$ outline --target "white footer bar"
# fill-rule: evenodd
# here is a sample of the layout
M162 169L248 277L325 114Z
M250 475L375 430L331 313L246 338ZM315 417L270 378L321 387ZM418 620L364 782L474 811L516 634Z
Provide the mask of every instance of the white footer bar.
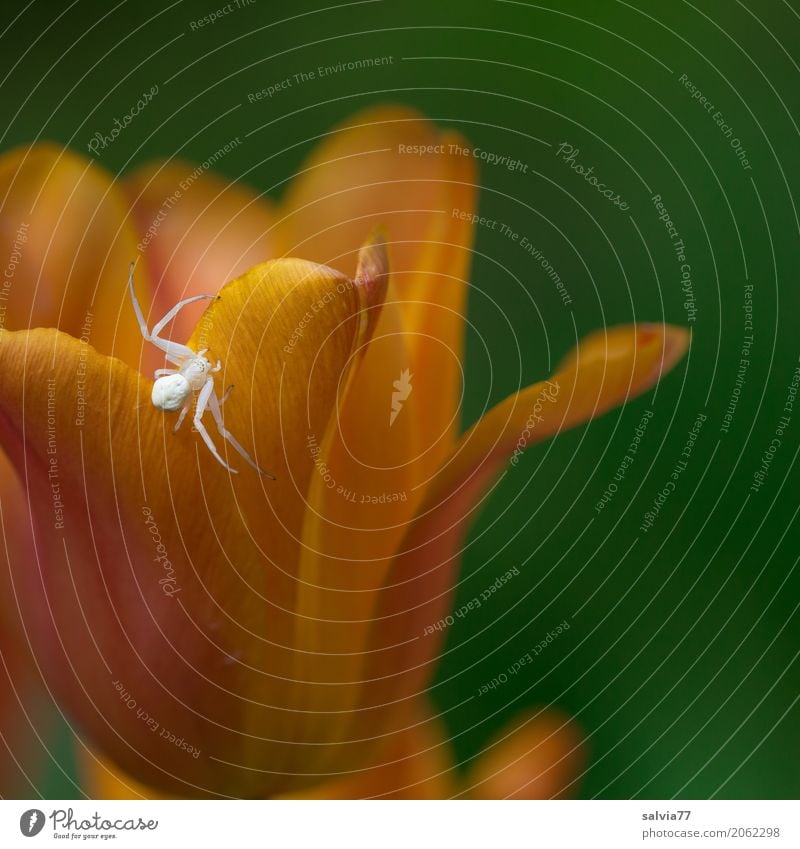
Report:
M427 849L433 847L496 849L575 847L623 849L636 846L671 847L800 847L800 803L772 801L636 801L490 802L444 801L438 802L348 801L55 801L0 801L0 847L87 843L119 846L184 847L222 846L226 849L284 847L323 847L327 849Z

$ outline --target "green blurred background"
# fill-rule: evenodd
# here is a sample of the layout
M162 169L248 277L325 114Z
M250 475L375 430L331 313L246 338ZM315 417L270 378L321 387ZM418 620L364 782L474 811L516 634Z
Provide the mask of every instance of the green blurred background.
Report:
M573 302L566 307L541 264L499 231L478 228L472 279L464 425L472 423L486 406L547 373L578 336L607 324L661 319L692 327L691 355L653 392L610 415L531 450L505 476L469 540L457 604L466 602L514 565L522 572L480 609L454 622L433 692L464 766L502 724L525 706L552 704L574 715L591 736L591 761L578 790L583 797L797 797L800 793L799 625L797 555L799 406L759 492L749 490L774 433L800 352L796 271L798 245L800 4L795 0L712 0L672 3L551 0L541 3L372 0L339 4L240 2L214 24L194 31L189 23L226 5L222 2L34 4L4 16L3 148L48 138L83 151L95 131L105 131L154 83L160 94L98 160L119 175L149 158L176 156L201 162L236 135L244 142L218 163L218 170L277 198L320 136L350 113L379 101L407 102L484 149L526 162L526 174L483 164L479 212L510 227L538 247L561 277ZM346 71L300 85L251 105L246 95L302 70L372 56L392 56L392 63L373 70ZM669 479L699 412L707 416L685 471L649 532L639 530L645 513ZM736 383L743 338L745 283L753 285L754 338L751 361L728 433L720 429ZM504 686L462 703L566 619L572 627ZM660 194L686 246L696 313L688 312L671 240L651 199ZM51 766L43 794L73 798L70 732L65 724L50 741L65 770ZM630 204L627 212L613 206L555 154L565 142ZM594 508L617 470L645 409L654 412L634 463L604 511ZM714 119L680 81L684 74L708 97L747 153L748 171Z

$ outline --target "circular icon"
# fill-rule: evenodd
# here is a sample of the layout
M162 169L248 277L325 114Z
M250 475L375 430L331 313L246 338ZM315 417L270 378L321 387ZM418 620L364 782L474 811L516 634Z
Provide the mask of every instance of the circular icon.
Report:
M45 822L45 815L40 809L31 809L24 812L20 818L20 829L23 835L30 837L37 835L43 829Z

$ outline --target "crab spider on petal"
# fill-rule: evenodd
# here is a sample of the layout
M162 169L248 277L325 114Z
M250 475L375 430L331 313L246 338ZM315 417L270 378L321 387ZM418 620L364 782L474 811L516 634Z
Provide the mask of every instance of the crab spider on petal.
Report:
M192 404L194 393L198 393L193 423L213 456L228 470L235 474L239 473L226 463L218 452L202 420L203 414L209 409L219 432L253 468L261 474L274 480L274 476L259 467L244 448L224 426L221 409L234 386L228 387L221 399L215 393L213 374L221 371L221 361L217 360L215 367L205 356L207 348L196 352L186 345L161 338L159 334L169 322L173 320L184 306L202 300L212 300L219 296L211 295L198 295L181 301L168 311L166 315L149 330L140 306L135 295L133 283L134 261L129 268L129 289L134 309L143 338L163 351L167 360L177 366L173 368L156 369L151 399L156 408L165 412L180 412L173 431L178 430Z

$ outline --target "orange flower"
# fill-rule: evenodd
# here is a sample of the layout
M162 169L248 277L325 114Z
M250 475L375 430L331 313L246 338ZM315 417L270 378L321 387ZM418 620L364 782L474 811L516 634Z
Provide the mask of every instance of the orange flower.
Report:
M425 705L424 692L439 654L439 640L425 628L447 614L463 538L487 491L516 450L594 417L649 389L685 351L688 335L678 328L647 324L606 329L584 340L549 379L506 399L462 436L458 430L463 333L472 226L451 211L475 209L475 177L469 157L405 155L401 150L459 142L406 108L380 108L361 115L329 136L295 179L277 212L255 194L179 162L145 166L119 187L92 165L62 178L106 185L106 233L91 233L91 252L102 273L92 307L91 345L51 328L5 334L0 342L0 438L23 481L34 520L41 573L11 566L30 616L47 607L32 636L49 684L79 722L96 753L85 764L96 795L151 794L246 796L293 794L347 796L556 796L569 789L583 760L582 740L572 723L549 711L531 714L501 735L465 778L458 778L438 721ZM259 477L232 451L227 460L242 473L232 477L188 428L173 436L173 421L150 405L150 383L137 370L152 357L138 331L124 287L128 257L119 258L119 235L136 223L146 285L136 288L151 324L180 298L220 290L193 330L182 312L173 337L223 363L218 387L236 386L224 408L226 426L276 482ZM51 273L77 267L75 286L98 283L97 269L74 265L60 239L60 265L39 244L36 260ZM39 154L61 177L62 161L48 148ZM378 224L388 236L388 255L380 238L363 242ZM21 151L10 155L10 172L27 160ZM75 225L94 220L93 199ZM67 287L63 303L82 314Z

